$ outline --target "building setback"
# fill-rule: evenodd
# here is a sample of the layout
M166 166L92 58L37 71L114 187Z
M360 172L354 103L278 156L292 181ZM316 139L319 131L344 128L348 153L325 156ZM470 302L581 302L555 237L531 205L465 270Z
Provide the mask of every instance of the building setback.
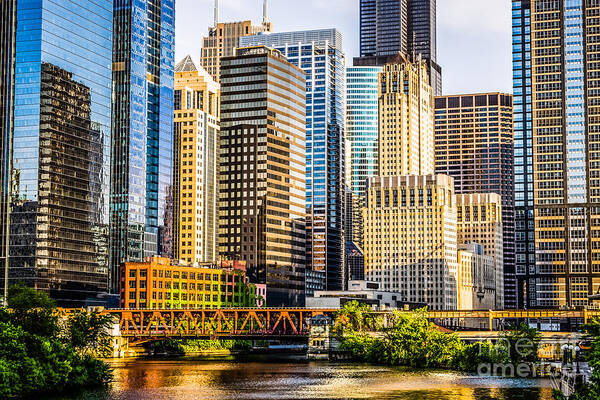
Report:
M306 285L307 295L311 295L314 290L341 290L345 282L344 271L344 239L345 159L345 56L342 50L342 37L340 32L334 29L315 30L264 34L240 38L240 45L264 45L276 48L293 64L303 69L306 75L306 194L307 216L307 280Z
M517 289L515 270L515 220L514 201L512 95L497 93L483 93L436 97L435 102L435 172L453 176L456 194L487 193L496 193L502 197L502 205L504 292L504 304L499 308L516 308Z
M141 262L144 258L159 254L172 256L172 163L173 141L174 31L174 0L145 0L133 2L122 0L114 0L113 70L113 97L111 181L110 288L113 293L119 293L119 270L121 263L128 261Z
M434 310L454 310L457 306L457 218L452 177L443 175L376 177L369 178L366 207L363 212L365 227L364 239L365 273L366 280L379 283L381 290L402 293L402 301L425 303Z
M175 66L174 115L174 156L173 197L174 213L173 238L175 258L191 264L216 261L218 257L218 195L219 111L220 87L202 67L199 71L189 55Z
M433 89L434 95L438 96L442 95L442 83L441 68L436 62L437 43L436 36L436 0L360 0L360 57L354 58L354 66L382 66L389 62L400 53L406 55L414 62L420 57L426 62L427 66L429 83Z
M306 253L306 148L306 84L303 71L288 62L279 51L262 46L236 49L236 56L222 58L221 63L221 102L219 251L222 258L247 261L250 282L267 285L266 306L295 306L304 304Z
M110 159L112 25L113 5L111 1L82 1L76 3L69 1L45 1L24 5L8 1L1 4L1 79L2 133L0 147L2 154L0 197L2 201L2 245L10 245L8 284L20 282L47 292L62 306L79 306L91 303L98 293L107 291Z

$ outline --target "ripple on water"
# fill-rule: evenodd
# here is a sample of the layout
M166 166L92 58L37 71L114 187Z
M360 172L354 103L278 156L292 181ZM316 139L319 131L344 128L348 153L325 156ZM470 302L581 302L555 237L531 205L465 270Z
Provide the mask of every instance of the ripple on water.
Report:
M297 361L210 361L195 359L153 360L120 360L113 363L115 370L115 381L108 390L91 391L68 396L55 397L50 400L176 400L200 399L213 400L296 399L369 399L432 400L552 400L550 383L546 380L510 379L476 376L446 371L417 371L404 368L394 368L354 364Z

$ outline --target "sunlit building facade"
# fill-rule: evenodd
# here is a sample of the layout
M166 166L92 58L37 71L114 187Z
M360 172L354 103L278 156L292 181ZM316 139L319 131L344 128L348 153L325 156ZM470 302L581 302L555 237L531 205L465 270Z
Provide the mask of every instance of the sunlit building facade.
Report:
M214 26L209 28L208 35L202 38L201 62L201 66L212 76L215 81L219 82L220 72L220 59L223 57L229 57L234 55L235 48L239 46L239 39L245 36L254 35L263 32L270 32L272 29L272 24L267 22L260 25L255 25L249 20L237 22L219 22Z
M402 293L402 301L425 303L432 309L441 310L457 309L457 212L452 178L444 175L412 175L410 176L374 177L368 179L367 203L363 213L365 226L364 235L365 277L367 281L379 283L381 290Z
M112 71L113 75L113 99L111 176L110 287L112 292L119 293L119 266L126 261L141 261L145 258L156 255L172 255L172 241L162 239L172 237L172 190L174 47L174 0L145 0L133 2L120 0L114 2L114 23Z
M494 258L485 254L482 246L476 243L468 243L458 245L458 279L457 298L458 310L486 310L495 309L496 297L495 267L496 267Z
M240 38L240 45L264 45L276 48L293 64L301 68L306 76L306 194L307 216L307 296L315 290L341 290L345 280L344 273L344 251L343 228L345 188L345 82L345 55L342 49L342 34L334 29L314 30L265 34Z
M495 300L492 308L499 310L504 308L505 301L504 288L504 257L502 211L502 199L500 195L493 193L473 193L469 194L456 194L457 214L457 241L459 245L464 244L477 243L483 250L483 255L491 257L494 263Z
M502 218L504 255L503 259L505 304L499 305L499 309L517 307L517 283L515 269L515 224L513 166L513 120L512 95L499 93L482 93L435 97L435 172L453 176L456 194L487 193L495 193L502 196Z
M517 213L517 268L520 302L523 307L554 308L588 306L588 296L600 289L600 236L596 228L600 223L600 155L598 148L600 142L597 104L600 100L596 87L599 81L597 59L598 53L596 31L600 26L597 16L600 11L600 5L582 0L513 1L513 78L515 102L515 189Z
M226 259L247 261L248 275L252 283L266 284L266 306L296 306L304 304L306 252L306 84L303 71L287 61L279 51L263 46L237 48L236 56L222 58L221 63L221 114L219 204L219 254Z
M426 65L422 62L413 63L404 58L398 58L398 62L385 65L383 70L379 75L379 119L378 176L425 175L432 174L434 170L434 106L432 89L428 82Z
M157 257L152 257L143 262L127 262L122 265L120 272L120 307L128 309L208 309L246 307L255 307L259 301L256 286L249 283L246 274L246 264L242 261L223 261L219 263L205 263L200 265L192 266L172 262L169 258Z
M2 152L0 196L2 200L2 246L9 245L8 284L21 282L48 293L62 306L79 306L93 303L98 293L107 291L111 120L112 1L49 1L33 2L2 2L0 40L2 128L0 148ZM2 275L6 262L2 259Z
M191 264L216 261L218 257L218 199L219 109L220 87L205 70L197 68L189 55L175 66L174 111L174 146L173 205L174 209L173 238L175 258Z

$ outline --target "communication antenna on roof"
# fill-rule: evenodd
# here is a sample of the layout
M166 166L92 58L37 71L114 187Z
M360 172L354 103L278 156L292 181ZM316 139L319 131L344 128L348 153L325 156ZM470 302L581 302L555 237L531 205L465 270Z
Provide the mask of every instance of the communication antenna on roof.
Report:
M416 62L416 34L413 30L412 51L412 62Z
M268 12L267 14L268 7L267 0L264 0L263 3L263 25L265 25L269 22L267 20L268 18Z
M214 25L215 29L218 23L219 12L218 11L219 5L218 0L215 0L214 7Z

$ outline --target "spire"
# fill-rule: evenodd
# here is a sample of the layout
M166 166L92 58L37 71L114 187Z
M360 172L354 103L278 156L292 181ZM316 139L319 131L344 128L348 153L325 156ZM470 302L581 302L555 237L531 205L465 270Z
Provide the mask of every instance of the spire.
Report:
M263 25L266 25L268 22L268 20L267 15L268 17L267 11L268 7L267 6L267 0L263 0Z
M187 55L183 60L176 64L175 68L175 72L191 72L198 71L198 70L192 59L190 55Z
M214 7L214 27L216 28L218 23L219 15L218 9L219 7L218 0L215 0Z

